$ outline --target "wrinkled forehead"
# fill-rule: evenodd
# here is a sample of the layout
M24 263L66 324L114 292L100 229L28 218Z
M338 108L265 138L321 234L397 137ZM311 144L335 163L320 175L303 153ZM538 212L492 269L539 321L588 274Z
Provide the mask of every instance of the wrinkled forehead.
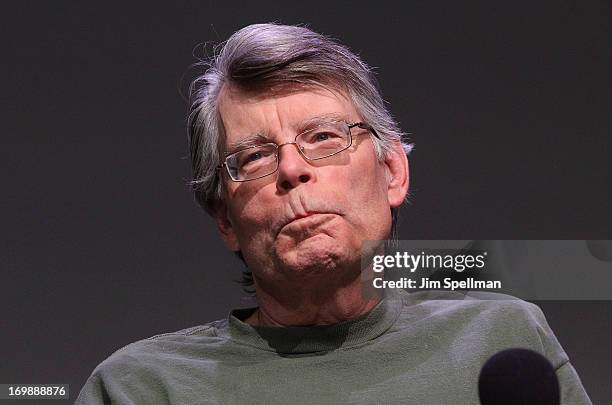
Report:
M279 137L288 137L293 136L314 126L333 121L357 121L360 117L353 103L345 91L337 87L320 85L299 85L285 86L262 91L244 90L236 86L226 85L221 91L219 98L218 110L222 127L222 134L219 147L224 150L244 137L262 136L274 141Z

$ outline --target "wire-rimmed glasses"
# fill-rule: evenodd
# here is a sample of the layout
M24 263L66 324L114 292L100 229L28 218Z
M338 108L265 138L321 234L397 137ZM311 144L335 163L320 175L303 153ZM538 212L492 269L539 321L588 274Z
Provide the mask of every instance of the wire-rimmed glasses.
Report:
M351 128L356 127L370 131L375 137L380 138L371 125L363 122L349 123L342 121L333 121L308 130L297 135L293 142L289 142L278 145L274 143L265 143L245 148L227 155L223 163L216 168L221 169L224 165L232 181L241 182L258 179L272 174L277 171L279 162L278 151L281 146L295 144L299 152L306 160L311 161L327 158L337 154L349 148L352 144Z

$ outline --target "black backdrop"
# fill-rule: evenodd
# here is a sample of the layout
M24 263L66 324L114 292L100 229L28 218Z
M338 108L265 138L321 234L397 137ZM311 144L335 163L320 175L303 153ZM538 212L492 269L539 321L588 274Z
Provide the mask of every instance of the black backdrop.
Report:
M610 5L596 2L567 0L556 2L406 2L402 5L379 2L362 7L353 2L250 3L184 2L163 8L144 2L138 5L71 2L26 2L2 6L0 27L1 49L1 253L0 383L70 383L72 402L92 369L118 347L138 339L224 317L230 308L242 304L238 280L240 265L218 240L212 221L197 208L185 184L189 174L185 130L186 104L179 94L181 78L206 41L218 42L245 25L258 22L305 23L317 31L337 37L376 68L386 101L417 146L411 158L411 198L401 215L400 239L612 239L610 79ZM610 302L542 302L542 308L595 403L606 403L612 395L609 379L612 369L603 359L611 359Z

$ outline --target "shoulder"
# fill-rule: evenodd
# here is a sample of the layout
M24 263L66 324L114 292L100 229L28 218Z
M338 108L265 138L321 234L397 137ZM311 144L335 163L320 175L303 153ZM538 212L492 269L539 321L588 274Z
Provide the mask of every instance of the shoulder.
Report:
M543 313L537 305L506 294L483 292L472 292L426 291L411 293L402 290L399 294L402 299L404 312L416 308L420 308L428 313L443 316L455 316L473 318L481 318L485 320L495 320L502 319L508 321L524 322L536 324L545 321Z
M216 321L208 324L196 326L173 332L160 334L128 344L110 355L95 368L83 387L77 399L77 404L136 403L161 403L167 396L168 387L179 386L185 370L191 371L189 365L194 363L194 359L203 359L222 339L217 336L217 329L223 325L223 321Z
M535 304L505 294L477 292L462 293L458 292L434 291L410 293L401 290L400 296L404 302L399 324L406 328L410 328L417 322L445 334L451 334L456 338L478 342L500 350L504 348L517 347L529 348L545 355L557 368L569 360L547 322L542 310Z
M218 336L218 329L225 324L226 320L220 320L201 325L195 326L172 332L159 334L127 344L114 352L98 365L92 374L102 377L130 373L147 369L154 369L168 363L169 358L173 363L194 355L193 350L196 346L199 352L205 351L207 347L213 346L224 339Z

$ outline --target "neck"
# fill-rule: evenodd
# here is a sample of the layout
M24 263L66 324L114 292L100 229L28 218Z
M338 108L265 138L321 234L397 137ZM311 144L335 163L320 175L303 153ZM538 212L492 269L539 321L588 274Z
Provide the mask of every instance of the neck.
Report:
M375 307L381 300L381 292L372 287L371 277L367 277L367 282L359 275L347 283L340 285L335 285L327 279L313 280L309 283L302 281L291 286L285 285L280 288L276 288L269 286L264 287L263 283L255 277L255 287L257 295L258 309L248 318L244 321L252 326L274 326L278 327L324 325L329 325L356 318L367 313Z

